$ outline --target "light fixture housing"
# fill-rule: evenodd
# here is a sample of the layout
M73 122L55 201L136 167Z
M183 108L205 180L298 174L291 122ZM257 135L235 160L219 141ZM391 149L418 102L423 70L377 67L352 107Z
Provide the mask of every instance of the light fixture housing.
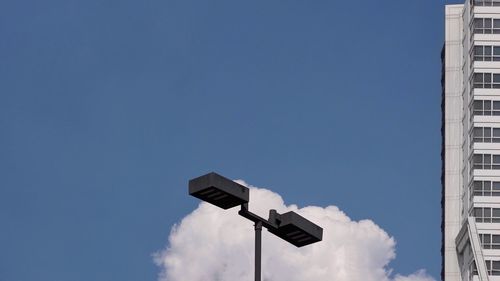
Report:
M322 240L323 233L323 229L319 226L310 221L296 213L292 211L279 215L279 224L277 228L268 228L268 231L272 233L286 241L298 247L305 246Z
M212 172L189 181L189 194L202 200L224 209L228 209L237 206L248 203L249 199L249 190L248 188L222 176L216 173Z

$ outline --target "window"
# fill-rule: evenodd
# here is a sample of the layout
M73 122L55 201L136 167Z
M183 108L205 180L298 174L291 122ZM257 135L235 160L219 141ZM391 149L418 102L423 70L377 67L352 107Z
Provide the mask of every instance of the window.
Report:
M488 273L488 275L500 275L500 261L486 260L485 261ZM475 261L471 263L470 270L470 274L473 275L478 275L478 271L476 266Z
M476 18L475 17L473 26L474 30L473 29L474 33L479 34L500 34L500 19L484 18Z
M475 221L479 223L500 223L500 210L499 208L495 208L483 207L485 208L479 207L477 207L473 209L473 216L475 217Z
M500 0L474 0L474 5L477 6L500 6Z
M474 73L473 78L473 88L500 88L500 73Z
M482 181L473 181L472 185L471 186L471 196L500 196L500 182Z
M500 128L482 127L474 127L473 130L471 141L473 143L500 143Z
M471 165L473 169L477 169L492 170L500 169L500 155L484 154L474 154L471 159Z
M500 261L498 261L486 260L486 266L488 271L488 275L500 275Z
M474 46L472 57L473 62L474 61L500 61L500 46Z
M478 116L482 115L489 116L495 115L493 116L500 116L500 101L482 100L474 100L472 109L472 113L471 116Z
M500 249L500 235L492 234L479 234L480 239L483 249Z

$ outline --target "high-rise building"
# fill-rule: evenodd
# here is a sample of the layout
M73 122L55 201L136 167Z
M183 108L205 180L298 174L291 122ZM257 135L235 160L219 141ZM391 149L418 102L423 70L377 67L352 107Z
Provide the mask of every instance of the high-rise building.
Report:
M442 280L447 281L500 281L500 0L466 0L465 4L447 5L445 15L445 42L442 54L442 212Z

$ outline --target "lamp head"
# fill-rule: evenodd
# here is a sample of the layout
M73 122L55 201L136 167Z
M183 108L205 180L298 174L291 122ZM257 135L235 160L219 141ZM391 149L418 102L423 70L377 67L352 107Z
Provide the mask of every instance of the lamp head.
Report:
M189 181L189 194L202 200L224 209L228 209L249 202L249 190L248 188L222 176L216 173L212 172L211 173L198 177Z
M323 230L322 228L296 213L292 211L279 215L279 223L277 228L269 228L268 230L272 233L290 243L298 247L305 246L322 240Z

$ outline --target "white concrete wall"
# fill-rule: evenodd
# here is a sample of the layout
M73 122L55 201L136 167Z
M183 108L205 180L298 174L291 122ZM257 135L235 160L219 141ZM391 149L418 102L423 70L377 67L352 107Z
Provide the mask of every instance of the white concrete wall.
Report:
M461 202L462 168L463 158L462 154L463 138L463 131L462 127L463 117L463 102L462 98L463 88L463 75L462 71L463 63L463 48L462 44L463 34L463 21L462 16L464 5L447 5L445 11L445 56L444 60L445 82L444 131L445 138L444 143L444 232L444 281L461 281L461 277L459 263L456 250L455 239L461 227Z

